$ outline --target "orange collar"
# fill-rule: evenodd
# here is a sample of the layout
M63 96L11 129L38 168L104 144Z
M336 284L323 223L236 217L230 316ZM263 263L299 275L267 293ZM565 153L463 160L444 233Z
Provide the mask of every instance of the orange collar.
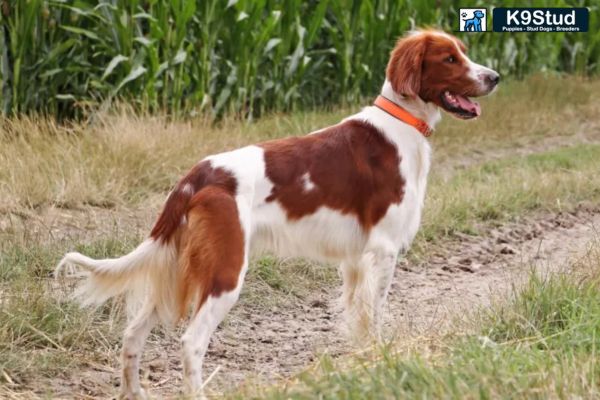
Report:
M383 96L379 95L375 100L374 105L394 117L414 127L426 137L429 137L433 131L426 122L414 116L409 112L397 104Z

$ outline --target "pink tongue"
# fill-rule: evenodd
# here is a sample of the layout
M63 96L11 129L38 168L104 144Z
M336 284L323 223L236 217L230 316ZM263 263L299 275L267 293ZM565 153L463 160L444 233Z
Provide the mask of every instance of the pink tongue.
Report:
M481 114L481 109L479 104L475 102L470 101L469 99L463 96L459 95L454 95L457 100L461 108L472 113L473 113L478 116Z

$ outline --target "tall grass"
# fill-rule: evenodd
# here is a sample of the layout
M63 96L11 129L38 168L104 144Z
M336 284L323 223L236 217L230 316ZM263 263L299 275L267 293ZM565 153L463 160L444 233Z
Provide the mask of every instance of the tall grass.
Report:
M389 51L397 36L414 26L433 25L451 31L457 29L459 4L412 0L228 0L71 0L0 0L0 108L4 114L43 112L62 117L76 116L118 97L132 101L144 110L166 110L177 115L232 112L252 117L268 110L288 110L325 104L350 102L375 93L381 84ZM475 58L498 69L501 73L522 76L532 71L553 70L590 74L599 72L600 32L592 30L598 24L599 6L591 6L590 33L472 34L462 36L470 45ZM585 1L567 0L507 1L502 6L585 6ZM486 1L477 0L464 5L490 7Z
M96 118L96 123L91 127L83 123L72 123L67 126L58 124L51 119L34 117L0 118L0 165L5 167L0 169L0 212L34 209L51 205L69 208L91 205L106 207L121 205L133 207L147 207L148 201L159 194L160 202L176 180L195 163L207 155L274 138L302 134L333 124L358 110L356 106L337 109L333 112L298 112L283 116L265 117L250 125L229 118L214 126L210 126L206 117L189 118L184 121L171 121L163 115L136 115L127 106L119 113L111 112ZM600 80L581 79L572 77L553 79L541 75L504 84L497 94L481 100L483 113L480 119L468 123L447 117L431 139L435 153L432 179L448 179L457 164L474 162L490 156L497 158L512 154L521 147L545 149L584 140L597 142L600 135L600 121L596 118L600 100L594 94L600 91ZM472 187L458 180L452 187ZM441 186L451 187L445 181Z

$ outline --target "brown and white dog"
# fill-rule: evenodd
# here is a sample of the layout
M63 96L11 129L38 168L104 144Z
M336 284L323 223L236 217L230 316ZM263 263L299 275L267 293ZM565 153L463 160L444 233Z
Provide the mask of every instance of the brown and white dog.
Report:
M374 106L367 107L337 124L302 137L278 139L207 157L194 166L175 186L148 238L129 254L117 259L94 260L78 253L68 253L56 269L79 267L87 272L87 278L78 292L84 304L100 303L115 295L129 293L140 297L143 304L125 331L122 352L122 397L130 399L145 396L139 381L139 360L146 337L157 322L172 323L186 316L189 306L194 307L189 324L182 338L184 374L188 392L192 395L202 395L202 363L211 335L238 299L251 254L255 251L270 251L283 256L299 256L339 263L343 282L342 302L346 324L351 335L377 334L381 312L392 278L398 254L408 249L419 227L430 161L430 147L426 138L440 118L440 108L461 119L476 118L480 113L480 106L468 98L489 94L499 82L499 73L470 61L463 42L440 31L426 30L410 33L398 41L391 54L382 91Z

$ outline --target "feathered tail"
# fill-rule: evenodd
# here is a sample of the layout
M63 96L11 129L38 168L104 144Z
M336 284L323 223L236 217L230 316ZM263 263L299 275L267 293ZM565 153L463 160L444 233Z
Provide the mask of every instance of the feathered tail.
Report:
M159 318L166 323L173 323L177 316L176 294L178 266L176 245L171 242L166 243L152 239L148 239L140 244L137 248L130 253L120 258L96 260L76 252L68 253L59 263L55 271L56 278L64 273L72 276L77 271L83 269L83 273L87 277L75 292L75 296L83 306L100 304L112 297L126 293L128 305L139 304L143 301L152 301L155 305Z

